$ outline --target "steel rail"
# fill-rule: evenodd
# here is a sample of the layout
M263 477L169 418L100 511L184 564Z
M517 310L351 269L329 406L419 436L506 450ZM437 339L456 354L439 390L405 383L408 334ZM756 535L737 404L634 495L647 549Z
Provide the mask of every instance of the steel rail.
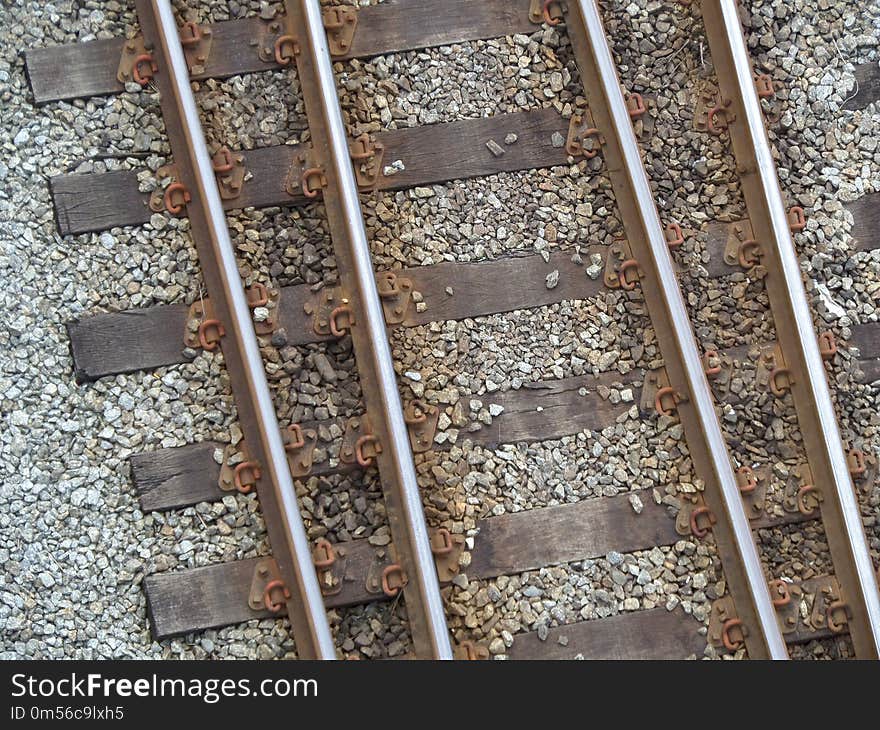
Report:
M322 164L327 183L322 192L342 286L353 315L350 329L367 413L382 450L376 455L396 558L407 580L403 590L416 655L423 658L452 659L453 655L437 574L426 523L382 308L378 292L348 142L340 108L326 34L318 0L286 0L287 33L298 41L295 57L315 155Z
M194 96L170 0L135 0L143 35L157 65L154 82L158 85L164 121L181 182L191 196L186 211L211 304L226 333L221 344L250 458L257 463L262 475L256 484L273 551L290 597L286 601L298 655L303 658L336 659L335 648L285 452L254 329Z
M740 621L746 628L744 641L751 658L787 659L788 655L718 418L702 361L677 280L666 238L656 207L597 4L592 0L569 0L564 4L569 35L594 119L603 136L602 151L627 238L641 270L641 288L659 343L671 384L683 397L677 407L695 470L705 484L704 499L718 520L713 532Z
M709 45L718 78L722 106L729 103L726 119L753 233L760 246L762 264L766 270L765 283L779 341L791 381L790 387L814 484L819 487L822 498L820 509L836 574L852 614L847 622L856 653L859 658L877 658L880 653L880 597L857 498L846 458L807 297L773 158L735 0L702 0L702 11Z

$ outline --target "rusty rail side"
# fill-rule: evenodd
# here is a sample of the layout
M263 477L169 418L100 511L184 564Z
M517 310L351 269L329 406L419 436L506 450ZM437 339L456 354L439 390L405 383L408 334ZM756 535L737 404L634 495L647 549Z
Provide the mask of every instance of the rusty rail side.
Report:
M257 490L282 581L272 599L288 607L298 654L304 658L336 659L335 648L285 452L254 329L195 101L172 7L167 0L136 0L136 9L149 52L143 60L144 68L151 67L160 94L162 111L169 140L178 168L178 200L172 200L172 205L185 204L210 300L214 310L214 334L222 349L248 451L249 469Z
M601 148L629 244L638 267L642 292L659 341L670 383L679 400L677 409L697 475L705 482L704 500L717 521L712 529L739 618L745 628L744 642L752 658L784 659L788 656L755 543L748 522L733 467L713 404L713 399L676 276L664 229L658 214L596 0L570 0L564 4L568 30L588 101L601 141Z
M309 121L314 159L304 164L300 184L323 197L337 261L342 292L337 309L345 327L333 326L333 313L329 314L331 328L351 333L367 415L373 433L362 437L373 439L374 451L365 461L378 464L397 564L400 569L391 593L403 592L417 657L450 660L453 655L437 573L427 529L410 444L387 335L385 318L377 287L345 128L337 95L329 48L318 0L287 0L285 21L288 35L280 44L295 62Z
M858 658L877 658L880 653L880 596L853 483L846 458L798 260L763 117L735 0L702 0L702 11L709 44L720 87L719 124L728 129L756 246L760 253L760 262L766 271L765 283L784 362L775 365L788 381L786 388L792 395L814 484L821 500L819 506L836 574L843 590L835 623L847 621Z

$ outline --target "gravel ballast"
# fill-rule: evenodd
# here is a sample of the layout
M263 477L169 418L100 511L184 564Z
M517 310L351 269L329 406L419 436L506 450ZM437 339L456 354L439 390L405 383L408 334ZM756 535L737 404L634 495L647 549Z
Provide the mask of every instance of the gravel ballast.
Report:
M0 658L294 658L287 620L265 620L155 643L148 634L143 576L270 553L256 497L229 494L220 502L164 513L140 512L126 460L133 453L209 440L236 444L241 438L221 355L199 354L185 365L75 384L65 323L89 314L195 300L202 284L186 221L156 216L147 225L61 239L57 234L46 178L65 172L159 169L170 153L156 96L148 91L34 107L19 49L125 35L136 27L129 2L12 3L0 7L0 384ZM659 357L640 300L617 293L587 301L395 331L392 340L402 395L440 402L450 451L417 458L428 522L476 540L477 519L651 487L673 502L677 483L693 481L679 426L625 413L614 426L550 441L485 448L467 441L467 427L497 417L492 395L538 380L641 369ZM819 324L845 340L854 324L877 320L880 251L853 254L847 202L880 189L877 104L859 112L840 109L853 90L853 64L877 60L880 10L824 0L806 0L794 12L781 0L750 3L750 48L756 67L786 82L779 122L771 126L784 194L808 210L808 228L796 240ZM718 281L705 276L705 223L739 217L744 209L728 144L692 129L690 93L714 76L699 13L686 6L640 0L603 6L623 85L650 97L654 128L641 142L661 214L693 232L678 254L682 285L701 344L722 348L774 338L763 288L740 273ZM363 203L376 268L492 260L513 253L581 255L588 245L608 242L620 226L610 186L597 161L366 196ZM467 568L445 592L452 635L484 642L494 657L505 657L517 634L659 606L686 612L703 633L711 600L726 589L713 544L684 539L649 550L601 557L486 581L468 580ZM352 131L376 131L546 107L570 114L580 83L565 28L383 57L338 66L343 109ZM246 149L300 141L306 129L303 105L289 73L271 72L196 85L208 140ZM335 264L320 205L295 210L242 211L229 216L230 231L250 279L287 285L318 282L334 275ZM362 407L351 343L292 347L279 338L264 349L280 421L349 416ZM387 526L378 478L372 475L308 479L297 488L310 537L385 539ZM722 419L737 459L775 460L780 478L802 458L792 407L755 392ZM339 648L345 656L400 656L411 649L404 606L392 602L329 612ZM824 537L813 525L760 531L761 552L773 576L799 580L831 565ZM842 369L834 388L844 435L878 453L878 392ZM175 2L186 18L211 21L260 13L260 2ZM806 658L846 658L852 651L846 638L807 644L792 654ZM879 489L861 499L874 559L880 558ZM627 401L622 382L600 397ZM516 139L497 139L501 152Z

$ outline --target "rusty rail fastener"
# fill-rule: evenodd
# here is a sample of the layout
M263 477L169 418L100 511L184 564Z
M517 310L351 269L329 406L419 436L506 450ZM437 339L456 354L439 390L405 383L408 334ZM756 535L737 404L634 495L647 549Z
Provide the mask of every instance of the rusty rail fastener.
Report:
M184 184L180 182L173 182L166 189L163 197L163 201L166 209L171 215L177 215L181 213L186 204L191 203L191 196L188 190Z
M268 291L267 287L262 282L255 282L254 284L246 288L246 295L248 306L251 308L263 307L267 305L269 300Z
M355 454L356 460L359 466L366 468L373 464L374 460L374 456L366 456L364 453L364 446L371 444L376 454L380 454L382 450L377 436L373 434L365 434L357 439L355 447Z
M741 619L737 618L731 618L724 622L722 630L722 641L725 648L729 651L736 651L744 645L745 632L745 628ZM740 635L738 638L732 638L731 633L736 629Z
M722 368L720 356L717 350L709 349L704 352L703 358L704 372L709 377L713 377L721 372ZM710 364L714 361L719 364L714 365Z
M317 570L321 571L325 571L332 567L336 560L336 553L331 543L326 538L319 538L316 543L313 555L314 564Z
M757 479L752 468L746 464L737 469L736 473L738 482L740 482L739 487L741 494L749 494L755 491L757 484Z
M789 368L785 367L775 367L770 371L769 382L769 387L774 396L780 397L790 391L794 382L791 378L791 372ZM785 380L781 385L779 382L779 376L785 376Z
M152 54L146 53L140 55L133 61L132 70L132 79L141 86L145 87L158 71L158 66ZM147 68L146 72L142 72L142 66L147 63Z
M637 92L630 92L626 94L625 99L629 115L632 119L636 119L642 116L647 110L642 95Z
M657 390L655 395L654 404L656 412L662 416L672 416L675 410L675 406L679 400L674 388L670 386L665 386ZM673 406L672 408L664 408L663 401L666 396L672 396Z
M737 256L740 266L747 269L750 269L758 265L761 261L762 253L760 245L756 239L746 239L739 244Z
M181 28L180 39L181 45L185 46L192 46L200 42L202 38L202 32L200 27L195 21L186 21Z
M329 325L331 334L335 337L340 338L347 334L348 329L354 324L352 316L352 309L347 305L340 305L332 310L329 317ZM337 321L339 317L344 314L348 315L348 326L340 328Z
M594 137L601 145L600 129L592 127L585 130L580 136L581 137L580 144L580 153L587 159L591 159L597 156L599 152L599 147L588 149L583 146L583 141L588 138Z
M667 246L673 250L681 246L684 242L685 238L681 226L675 221L667 223L664 230L666 237Z
M852 617L852 611L848 604L842 600L836 600L829 604L826 610L828 628L835 634L840 633L844 631L848 622ZM842 614L841 618L837 617Z
M803 207L799 206L792 206L788 212L789 227L792 232L798 232L803 230L806 226L806 216Z
M558 26L561 22L561 18L555 18L550 15L550 6L556 4L558 5L558 0L543 0L542 9L543 18L546 23L551 26Z
M812 484L804 484L799 489L797 495L797 503L798 509L803 515L808 516L814 514L823 500L822 494L816 486Z
M454 548L454 545L451 534L447 528L440 527L434 532L434 536L441 538L441 545L435 545L432 540L431 548L432 552L435 556L442 556L450 554Z
M217 319L210 318L202 321L199 326L198 331L198 338L200 346L206 351L211 352L216 350L222 337L226 334L223 324Z
M284 605L282 601L275 601L271 598L273 593L281 592L284 601L290 600L291 594L285 583L278 578L267 583L263 593L263 601L266 609L273 613L279 613Z
M426 407L424 403L419 400L412 401L411 415L405 411L404 416L405 423L409 426L421 424L427 422L427 416L425 412Z
M865 474L867 468L866 465L864 452L858 448L852 448L847 455L847 460L850 473L853 477L860 477Z
M710 133L716 136L720 136L736 118L734 114L730 114L728 110L730 108L732 101L728 99L720 102L708 110L707 117L707 128ZM720 126L715 123L715 118L720 115L724 121Z
M291 423L288 427L291 437L284 447L286 451L292 451L301 448L305 445L305 439L302 427L297 423Z
M455 653L456 659L468 661L485 660L489 658L489 653L487 648L479 645L472 641L468 640L464 640L458 644Z
M716 517L709 507L705 506L699 506L692 511L690 516L689 523L693 536L699 539L704 538L712 528L717 521ZM707 519L707 524L704 528L699 526L699 518L705 515Z
M628 282L626 275L629 270L635 270L638 274L638 260L631 258L621 263L618 272L618 276L620 288L627 291L631 291L635 289L636 285L636 281Z
M277 64L281 66L288 66L295 57L300 51L299 45L295 38L291 35L281 35L275 40L274 47L274 57Z
M234 165L233 163L232 154L229 148L225 146L221 146L215 153L212 158L212 167L215 173L225 173L231 171Z
M260 467L256 462L248 461L244 461L235 466L234 473L234 485L237 491L243 494L247 494L252 491L257 482L262 476Z
M818 339L819 343L819 348L822 359L827 361L833 359L838 350L835 338L832 332L828 331L825 331L820 334Z
M775 608L781 608L787 605L791 602L791 592L786 581L778 579L769 582L769 586L772 599L772 603Z
M313 199L317 198L327 184L327 179L322 169L318 167L314 167L303 170L302 177L302 183L301 185L303 193L306 198ZM312 180L316 180L316 186L312 187Z
M759 98L772 98L775 94L775 90L772 78L769 74L758 74L755 78L756 92Z
M384 568L381 581L384 594L393 598L407 585L408 579L401 566L395 563L387 566Z

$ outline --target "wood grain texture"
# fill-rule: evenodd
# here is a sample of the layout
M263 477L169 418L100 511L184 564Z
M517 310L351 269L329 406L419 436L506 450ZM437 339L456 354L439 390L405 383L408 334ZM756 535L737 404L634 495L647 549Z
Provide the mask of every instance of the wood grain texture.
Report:
M71 99L83 96L90 96L121 92L124 88L116 79L117 68L120 61L123 45L123 39L114 38L66 45L31 48L25 52L26 71L35 103L42 104L52 101Z
M854 240L855 251L865 251L872 250L880 246L880 193L870 193L844 206L853 216L853 225L850 233Z
M583 300L599 295L604 291L603 282L586 277L583 265L572 263L570 253L555 253L546 261L539 255L518 255L477 263L446 262L394 271L397 275L411 279L414 290L420 292L427 306L421 313L411 304L403 326L418 326L433 322L471 318L555 304L568 300ZM305 313L304 304L312 298L311 286L300 285L283 289L281 306L281 322L292 344L305 344L331 339L315 334L312 316ZM559 272L559 283L552 290L546 287L546 277L553 271ZM594 247L591 251L601 253L602 247ZM446 288L452 288L453 294L448 293Z
M880 65L875 61L856 66L854 74L857 86L854 95L843 104L842 108L848 110L859 110L880 99Z
M491 400L505 409L490 425L462 436L489 447L512 443L547 440L577 433L585 429L598 430L612 424L631 404L624 403L615 405L597 395L599 385L611 386L615 382L627 384L640 380L641 374L633 371L624 376L615 373L527 383L520 389L496 393ZM138 454L131 458L132 476L144 511L172 509L191 505L201 501L218 501L224 494L217 486L217 468L212 458L213 451L223 445L210 442ZM880 322L854 326L851 344L861 351L860 364L869 383L880 378ZM752 522L753 529L803 522L809 520L798 512L780 517L764 515ZM326 475L343 471L348 469L325 462L315 466L314 475ZM736 361L743 360L750 348L745 346L724 351ZM634 387L635 402L640 400L640 387ZM586 388L588 394L580 396L580 388ZM734 401L736 397L731 394L725 400ZM328 422L309 426L329 426Z
M860 363L880 359L880 322L867 322L851 326L851 336L846 342L838 343L838 348L858 348ZM751 348L747 345L728 351L737 353L739 359L744 359Z
M357 28L350 53L337 59L366 58L377 55L497 37L517 33L532 33L538 28L528 20L528 1L511 2L507 0L443 0L442 12L438 12L437 0L390 0L378 5L359 8ZM124 42L120 38L67 45L28 49L26 53L26 68L36 103L118 93L124 89L115 77ZM193 75L194 79L221 78L282 68L274 62L264 62L259 58L255 42L261 36L263 24L259 19L251 17L212 24L213 47L203 72Z
M479 263L461 263L449 262L403 270L401 274L412 279L415 289L423 294L428 306L421 314L411 307L406 321L406 325L421 325L433 321L456 320L543 306L570 300L583 300L602 294L605 289L601 280L593 280L586 276L584 266L571 262L571 253L555 253L546 262L539 255L520 255ZM555 270L559 272L559 284L550 290L546 285L546 276ZM446 287L453 287L453 296L446 292Z
M859 366L862 372L862 382L873 383L880 380L880 323L864 323L852 326L852 337L850 344L859 349Z
M167 305L158 307L128 310L123 312L91 315L67 324L76 380L80 383L92 381L104 376L126 373L185 362L182 353L184 348L183 337L188 308L184 305Z
M505 172L567 164L566 149L553 147L551 140L554 133L567 134L567 122L554 109L542 109L377 133L375 138L386 146L385 160L403 160L406 169L392 176L381 176L378 185L379 190L395 190ZM132 171L69 175L52 177L50 185L59 231L64 236L104 230L116 226L143 224L150 220L149 195L138 191L137 173ZM300 192L291 196L285 188L289 168L300 147L296 144L244 151L244 165L253 177L246 181L238 198L223 201L226 210L254 207L301 205L307 199ZM510 131L520 135L516 144L505 146L504 156L495 157L485 145L491 139L502 141Z
M800 620L796 629L789 633L783 635L787 645L794 645L807 643L811 641L829 638L835 636L827 627L816 629L807 626Z
M466 572L470 578L488 579L533 570L548 565L600 557L612 550L623 552L673 543L681 538L674 531L672 519L643 492L642 500L646 510L636 516L624 495L488 518L479 522L471 563ZM246 604L256 562L255 558L148 576L144 582L153 637L157 639L274 616L266 611L254 611ZM701 655L705 642L696 631L698 624L670 625L656 617L677 615L660 608L598 620L594 620L552 629L546 641L541 642L536 633L517 635L511 658L574 658L579 653L588 658L684 658L693 653ZM385 600L385 596L371 587L389 561L387 549L372 547L365 538L336 545L337 552L344 561L342 591L324 601L329 608ZM800 625L796 631L785 636L787 643L801 643L826 636L829 632ZM594 631L610 634L604 638L596 638ZM559 644L559 636L568 638L568 645ZM627 627L618 631L618 622L623 622Z
M471 0L443 0L442 6L435 0L392 0L381 5L358 9L358 24L351 53L344 58L365 57L419 48L425 48L521 33L529 34L541 27L531 23L528 17L528 2L505 0L487 0L475 3Z
M640 372L634 371L624 375L612 371L598 376L583 376L525 384L521 389L506 391L497 399L505 410L486 431L484 444L491 446L499 444L552 439L580 432L585 429L599 430L613 424L632 404L623 402L615 404L598 396L597 389L600 385L610 386L614 383L630 384L642 377ZM635 403L640 398L641 385L633 388ZM581 388L587 388L586 396L580 394Z
M631 382L637 375L633 373L625 377L608 373L599 377L588 376L530 384L521 389L500 393L489 402L504 406L504 412L494 418L492 424L462 435L475 443L493 447L499 444L546 440L576 433L586 428L597 429L613 424L616 418L628 408L629 404L614 405L598 396L596 387L614 382ZM215 450L224 448L221 443L205 442L186 446L138 453L130 458L132 478L143 511L176 509L202 502L213 502L222 499L225 493L218 487L219 467L213 457ZM322 476L350 471L352 467L339 463L334 459L315 464L311 475ZM344 431L344 423L340 420L302 424L306 428L327 428L334 422ZM586 397L578 394L581 387L589 389ZM447 444L437 448L446 450Z
M190 506L202 502L217 502L229 493L219 487L220 466L214 458L215 451L224 449L224 444L211 441L207 441L180 447L164 448L135 454L130 457L132 479L142 511L162 511ZM328 461L313 464L310 476L324 476L350 471L352 467ZM323 422L307 422L300 425L307 429L336 425L344 431L344 419L331 419Z
M702 656L706 641L698 632L700 624L679 609L672 611L660 607L571 624L550 629L545 640L541 640L537 632L517 634L509 654L511 659L575 659L580 655L587 659L683 659L693 655ZM219 628L255 619L273 618L279 616L266 611L255 611L248 606L248 596L257 559L247 559L203 567L148 576L144 582L152 638L159 640L212 628ZM328 608L349 606L387 599L382 593L367 589L367 578L374 580L389 562L387 551L372 546L364 539L335 546L345 553L342 589L338 595L326 597L325 604ZM796 630L783 636L787 644L793 645L831 636L827 628L815 629L800 622ZM540 539L538 534L523 538ZM475 578L470 568L468 575Z
M139 225L149 220L151 213L148 206L148 196L138 191L137 173L133 171L113 171L100 174L64 174L48 179L58 230L63 235L105 230L116 226Z
M853 214L853 225L851 231L857 251L868 251L880 246L880 193L872 193L844 206ZM880 326L874 323L854 325L852 343L859 348L860 354L859 366L863 373L862 382L874 383L880 380ZM875 98L880 92L880 71L874 66L874 82Z
M666 508L654 503L650 490L641 490L638 494L643 504L642 513L637 515L629 501L629 495L590 499L575 503L499 516L481 522L479 536L475 544L468 576L483 578L532 570L551 565L599 557L612 550L624 552L671 544L681 539Z
M708 237L706 245L706 250L709 256L709 261L702 264L707 271L710 278L719 278L743 269L730 266L724 261L724 252L727 240L730 223L724 222L710 222L706 228Z
M568 154L564 147L553 147L552 135L557 131L565 137L568 131L568 121L553 109L533 110L383 132L375 135L386 147L386 160L401 159L407 168L380 184L381 189L397 189L518 170L567 164ZM497 158L485 145L490 140L495 140L504 150L504 154ZM516 133L518 137L516 144L506 146L502 140L510 133Z
M541 640L537 632L516 635L508 656L515 660L569 660L577 658L596 660L686 659L691 656L702 657L707 640L697 632L701 624L681 610L667 611L663 608L653 609L620 614L606 618L576 623L550 629L545 640Z
M845 206L853 215L853 225L851 231L855 251L870 251L880 246L880 193L871 193ZM880 326L876 323L867 323L854 326L850 344L860 349L860 364L863 382L872 383L880 380ZM723 258L730 223L712 222L706 228L708 238L706 249L709 255L709 262L704 265L710 278L719 278L738 271L743 271L740 267L727 265Z
M569 254L554 254L546 264L541 256L530 255L479 263L446 263L403 270L397 274L412 278L415 290L421 292L427 307L421 314L411 304L406 326L422 325L434 321L457 320L553 304L568 300L587 299L602 293L602 283L586 277L583 267L572 263ZM160 305L155 307L87 316L68 327L77 377L82 383L111 375L185 362L182 339L186 323L187 307L183 305ZM329 339L315 334L313 318L305 313L304 304L314 296L309 284L283 288L281 293L280 324L286 330L289 344L307 344ZM554 270L559 271L559 284L551 290L546 287L545 276ZM453 296L446 292L446 287L453 287ZM487 286L487 282L501 282L496 286Z
M130 457L131 474L142 510L149 511L174 509L195 504L204 501L219 501L225 494L218 486L220 467L213 457L216 448L222 449L223 445L215 442L203 442L182 447L161 449L154 451L137 453Z
M147 601L147 610L153 637L159 640L195 631L225 626L253 619L276 617L285 613L275 614L268 611L254 611L248 604L248 597L257 559L247 559L186 570L155 574L145 578L144 584ZM361 604L386 598L382 592L367 589L366 576L381 576L381 571L389 562L387 550L371 546L367 540L357 540L336 547L346 554L337 556L340 563L344 563L342 590L336 595L325 597L325 605L330 608Z
M118 226L140 225L149 221L153 213L149 206L149 194L138 191L137 173L133 171L112 171L107 173L66 174L50 178L50 186L59 232L63 235L72 235L99 231ZM304 203L305 198L302 194L290 196L285 189L287 172L299 147L291 144L245 151L244 164L253 177L244 184L240 197L222 201L226 210L273 205L291 205Z
M852 333L851 344L859 349L859 355L861 360L874 359L880 358L880 323L863 323L851 326Z
M880 360L873 358L875 359L864 360L860 361L859 365L862 372L862 382L869 383L876 383L880 378Z
M673 528L673 521L662 508L648 509L648 496L643 495L645 506L644 519L634 513L626 498L598 498L571 505L532 510L515 515L493 517L479 522L473 561L467 571L469 577L484 578L524 572L547 564L598 557L613 549L623 551L673 542L679 539ZM149 616L156 639L268 616L269 612L255 612L246 605L256 560L241 560L205 567L152 575L145 579ZM342 593L326 599L328 607L350 605L384 599L384 595L366 589L368 577L377 575L388 562L387 549L374 548L365 538L340 544L336 548L346 554ZM611 521L599 539L590 535L606 520ZM499 555L511 549L511 559L488 559L484 556ZM658 517L666 521L666 529L660 527ZM625 510L636 518L631 520L623 514ZM533 561L548 558L546 564ZM542 548L550 540L552 547Z

